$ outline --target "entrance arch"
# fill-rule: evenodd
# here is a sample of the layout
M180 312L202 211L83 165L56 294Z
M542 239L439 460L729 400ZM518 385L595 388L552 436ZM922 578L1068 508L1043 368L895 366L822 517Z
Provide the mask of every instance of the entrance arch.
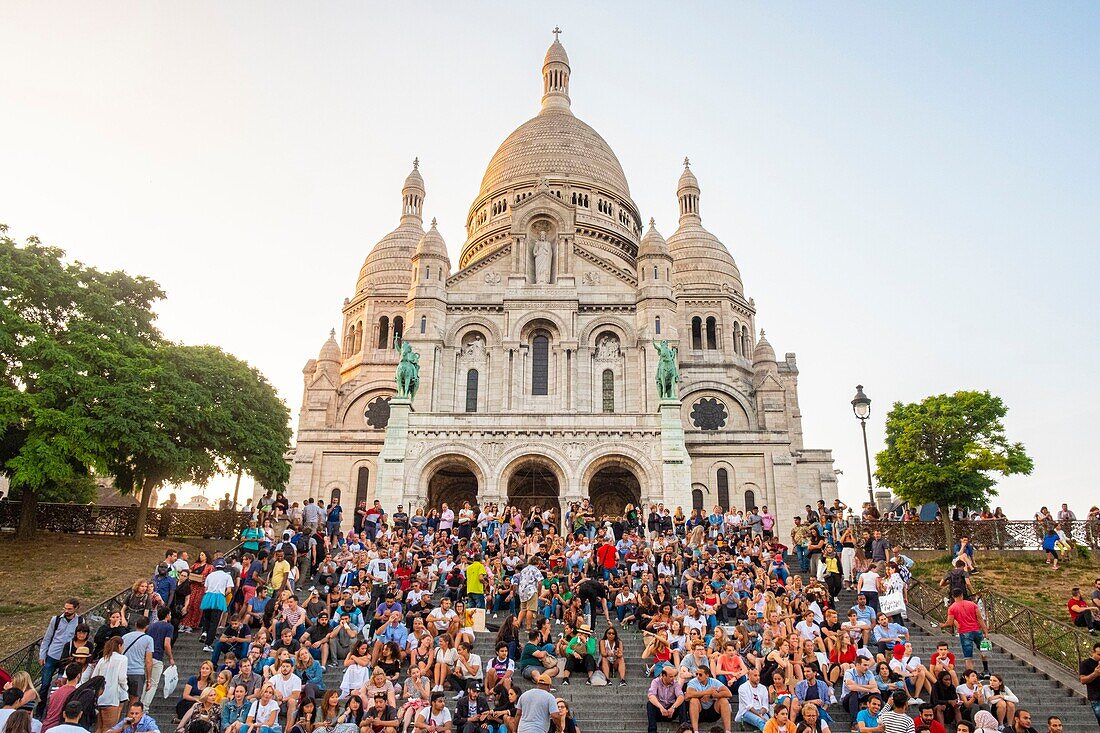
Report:
M597 517L604 515L615 516L623 516L626 504L632 504L636 509L641 504L641 491L639 479L623 461L602 467L594 473L588 483L588 495Z
M507 503L517 507L523 512L525 519L532 508L537 506L540 511L553 509L555 517L554 525L559 527L561 518L560 503L560 489L561 483L557 467L547 458L540 456L525 456L517 460L508 475L507 484Z
M436 464L428 479L426 509L440 509L443 502L447 504L454 512L463 506L463 502L468 501L473 505L477 505L479 484L476 468L471 461L463 456L454 455L441 458Z

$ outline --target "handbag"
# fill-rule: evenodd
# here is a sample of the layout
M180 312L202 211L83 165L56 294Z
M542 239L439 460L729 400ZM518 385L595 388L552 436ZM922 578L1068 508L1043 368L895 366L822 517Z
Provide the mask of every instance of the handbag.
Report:
M899 591L895 591L879 597L879 604L880 612L888 616L892 616L900 614L906 609L903 593Z

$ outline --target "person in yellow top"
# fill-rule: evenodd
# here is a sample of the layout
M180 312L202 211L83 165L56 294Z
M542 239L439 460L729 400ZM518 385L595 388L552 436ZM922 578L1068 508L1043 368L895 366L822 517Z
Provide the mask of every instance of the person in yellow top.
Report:
M285 587L287 577L289 576L291 569L289 562L285 560L283 550L276 550L274 554L274 561L272 565L270 583L275 595Z
M481 556L475 556L466 569L466 580L467 602L471 608L485 608L485 595L484 578L490 574L486 567L481 561Z

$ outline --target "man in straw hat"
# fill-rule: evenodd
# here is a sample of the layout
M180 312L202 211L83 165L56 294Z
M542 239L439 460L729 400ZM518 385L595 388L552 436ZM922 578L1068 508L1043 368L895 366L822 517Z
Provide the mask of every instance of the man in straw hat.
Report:
M566 647L566 666L562 676L564 685L569 685L570 672L584 672L587 676L585 684L590 686L593 674L597 667L596 658L596 643L593 637L591 628L582 623L576 628L576 634L568 643Z

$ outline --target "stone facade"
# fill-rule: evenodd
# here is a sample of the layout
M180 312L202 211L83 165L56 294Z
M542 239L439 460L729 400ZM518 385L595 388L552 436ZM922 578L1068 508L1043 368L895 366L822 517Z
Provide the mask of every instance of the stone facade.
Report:
M607 142L570 111L568 55L556 39L544 57L542 110L508 137L490 162L466 223L467 235L455 273L435 222L423 228L424 183L417 162L404 184L400 225L377 244L364 261L354 295L344 301L342 334L334 333L304 370L304 391L288 496L294 501L339 495L345 505L380 497L388 509L477 500L544 506L591 497L601 509L617 513L627 503L663 502L671 507L768 505L784 524L806 504L837 495L830 450L804 449L794 353L779 361L762 331L757 340L755 303L745 295L739 270L725 245L701 226L699 185L686 160L677 188L681 214L677 231L665 242L651 220L645 229L619 162ZM420 389L413 403L395 399L394 373L402 340L420 355ZM679 401L660 401L655 380L658 341L678 347Z

